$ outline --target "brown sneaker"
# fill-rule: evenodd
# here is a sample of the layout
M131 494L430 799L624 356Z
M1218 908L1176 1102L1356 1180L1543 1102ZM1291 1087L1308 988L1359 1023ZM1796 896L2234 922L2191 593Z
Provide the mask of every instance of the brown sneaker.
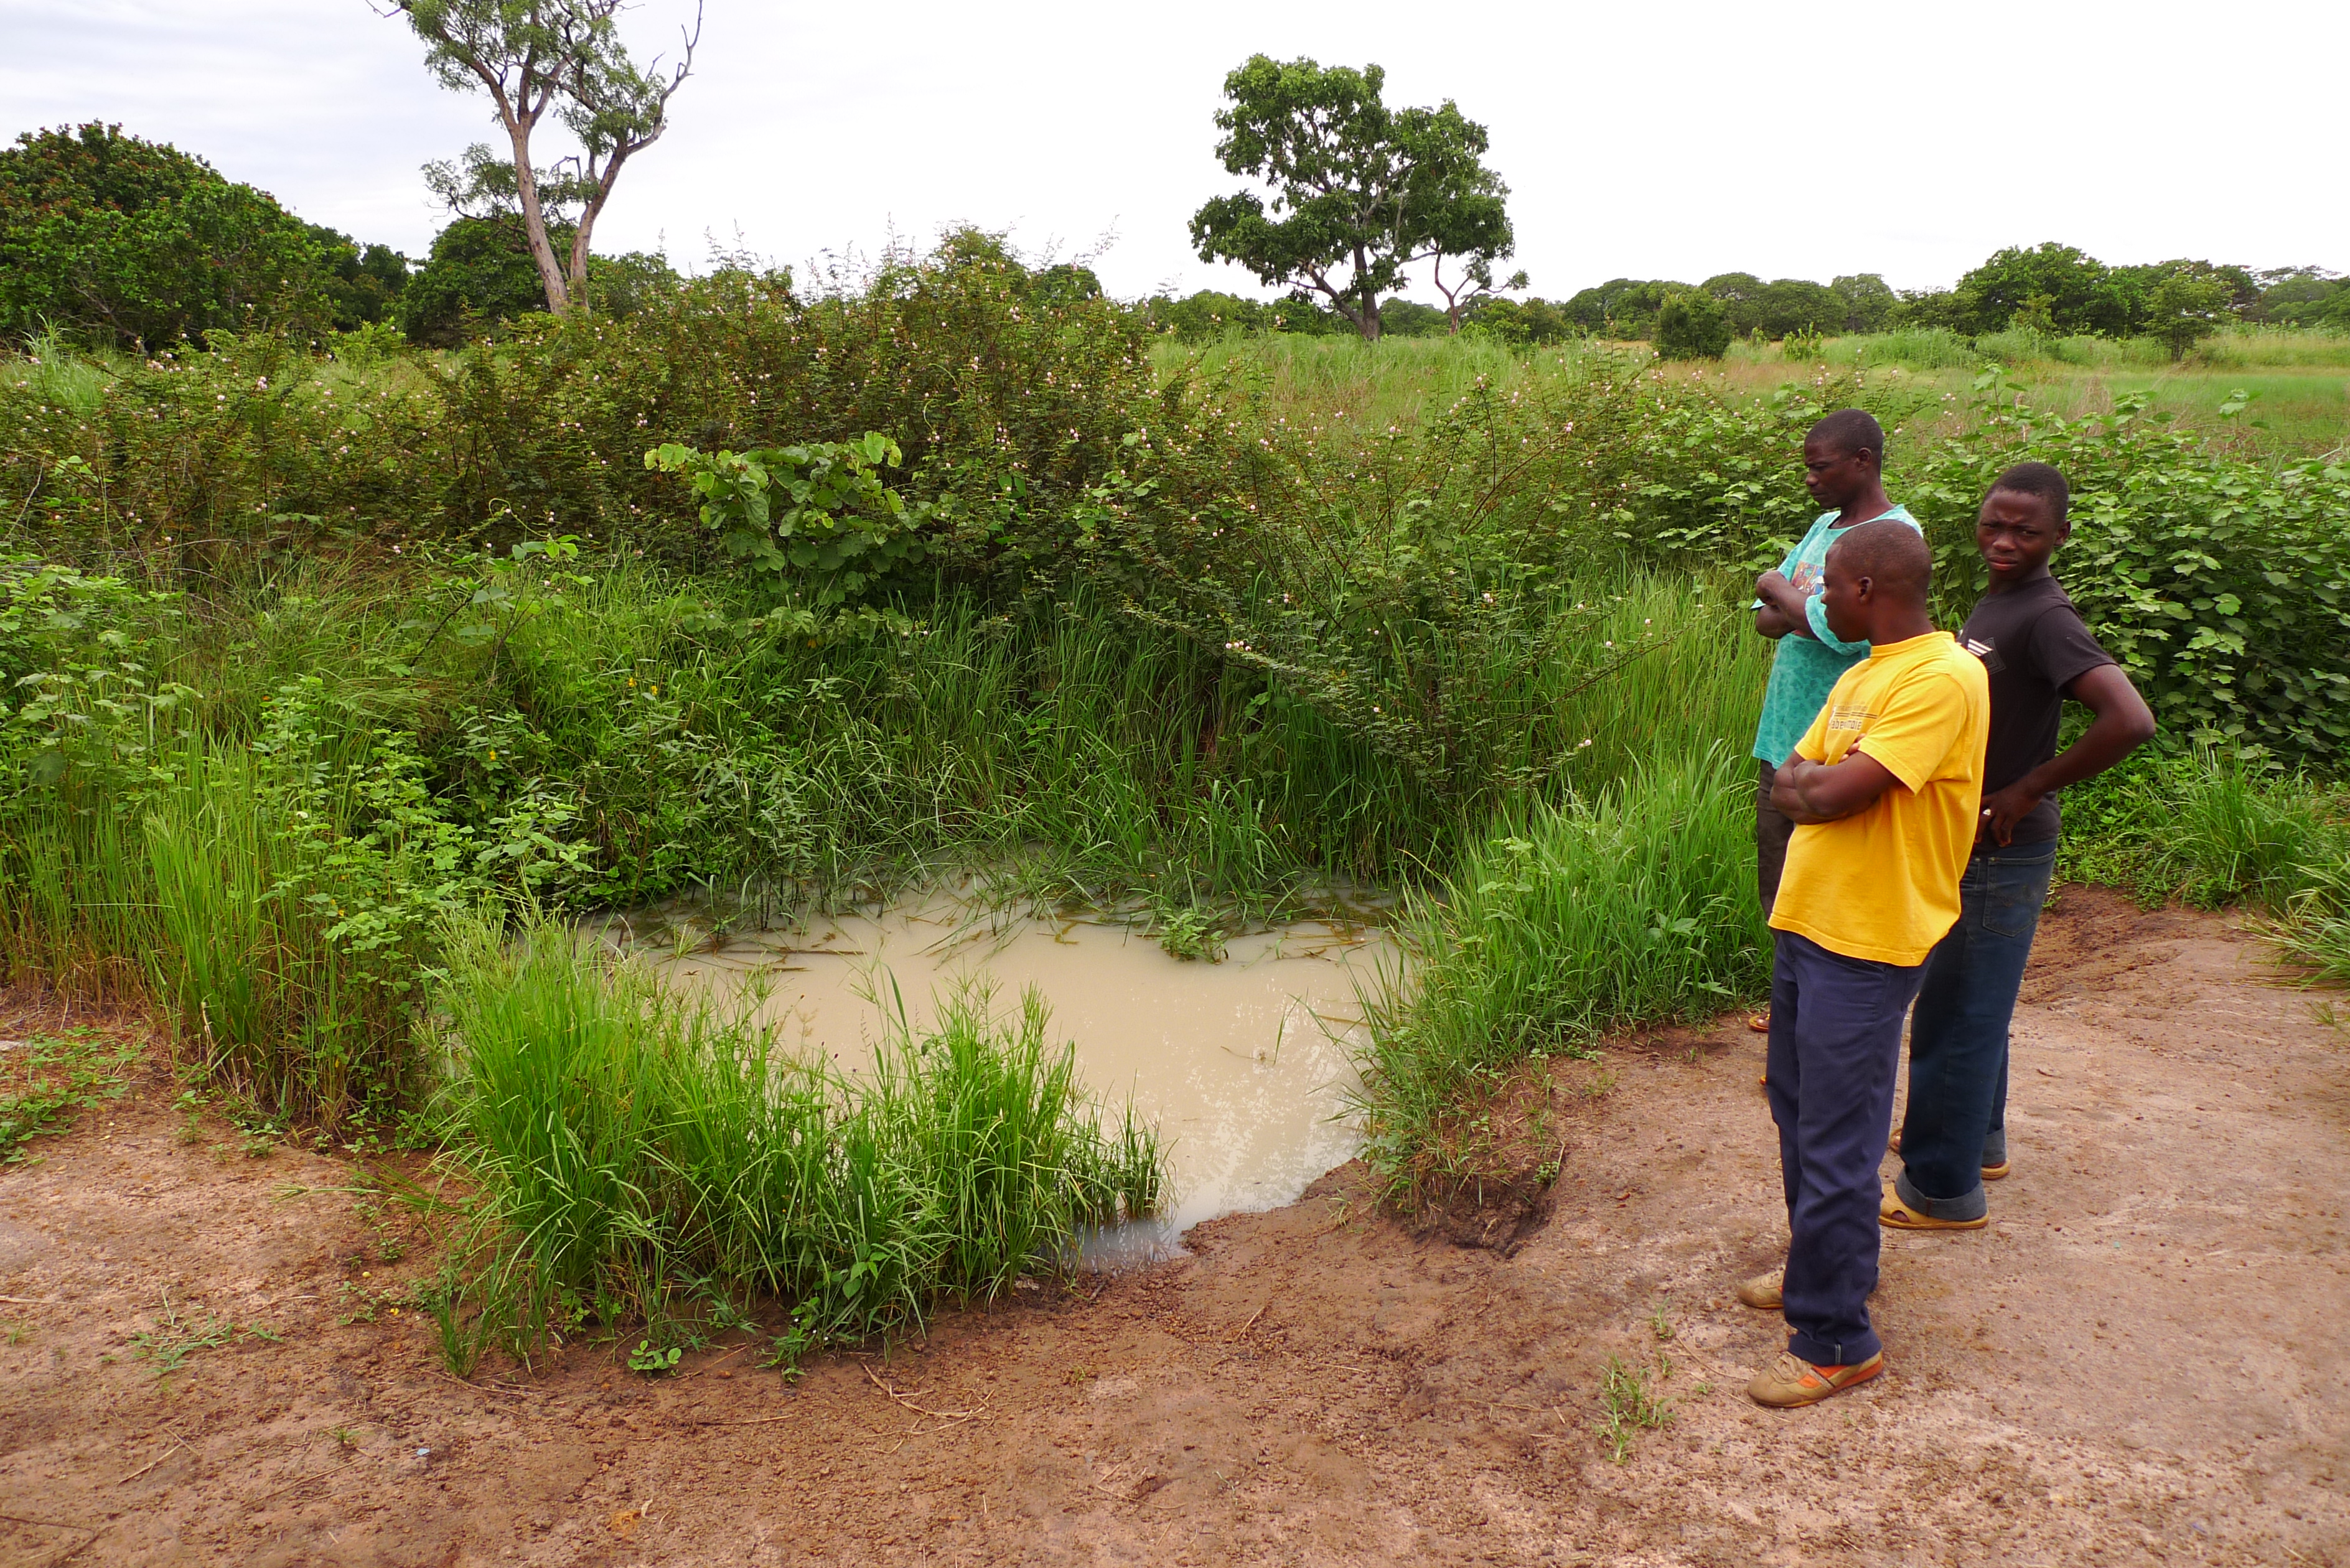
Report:
M1909 1231L1969 1231L1983 1229L1988 1223L1988 1213L1970 1220L1951 1220L1934 1217L1908 1205L1901 1199L1893 1183L1883 1186L1880 1205L1880 1223L1884 1228Z
M1742 1282L1735 1290L1736 1299L1742 1304L1758 1310L1777 1311L1783 1307L1783 1269L1756 1276Z
M1771 1408L1794 1408L1814 1404L1878 1375L1885 1368L1882 1351L1861 1363L1847 1366L1816 1366L1788 1352L1783 1352L1772 1366L1756 1376L1747 1387L1748 1396L1758 1404Z

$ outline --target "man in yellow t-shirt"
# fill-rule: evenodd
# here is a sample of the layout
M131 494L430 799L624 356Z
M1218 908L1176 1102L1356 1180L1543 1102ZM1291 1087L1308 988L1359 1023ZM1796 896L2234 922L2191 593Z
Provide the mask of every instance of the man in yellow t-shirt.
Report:
M1866 639L1870 656L1846 672L1773 783L1772 805L1796 823L1770 923L1775 933L1767 1086L1779 1135L1791 1239L1784 1270L1742 1284L1741 1301L1782 1310L1791 1332L1786 1353L1748 1387L1756 1402L1781 1408L1810 1404L1877 1375L1884 1358L1866 1305L1877 1280L1879 1166L1887 1145L1904 1017L1919 989L1925 960L1960 916L1960 882L1974 841L1991 709L1984 666L1932 627L1927 607L1932 556L1922 536L1906 524L1880 520L1852 528L1825 558L1823 611L1839 639Z

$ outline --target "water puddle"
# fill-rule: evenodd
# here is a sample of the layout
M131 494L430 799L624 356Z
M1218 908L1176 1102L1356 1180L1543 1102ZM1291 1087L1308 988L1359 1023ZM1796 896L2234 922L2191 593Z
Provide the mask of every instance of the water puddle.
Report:
M1177 961L1148 936L1118 924L991 918L943 898L867 916L815 919L801 926L698 940L693 928L616 924L608 934L680 983L713 986L724 999L760 998L754 1015L795 1051L825 1054L846 1072L869 1064L882 1018L871 997L903 1007L918 1029L932 1015L935 999L972 980L994 985L996 1008L1014 1007L1024 988L1036 986L1050 1005L1052 1039L1074 1041L1081 1078L1113 1111L1129 1096L1140 1116L1156 1124L1166 1149L1170 1180L1164 1213L1088 1242L1088 1262L1116 1267L1178 1251L1180 1231L1208 1218L1283 1206L1355 1152L1356 1132L1345 1106L1357 1080L1348 1050L1361 1016L1356 984L1372 988L1378 961L1392 961L1393 945L1378 928L1319 920L1232 940L1222 963Z

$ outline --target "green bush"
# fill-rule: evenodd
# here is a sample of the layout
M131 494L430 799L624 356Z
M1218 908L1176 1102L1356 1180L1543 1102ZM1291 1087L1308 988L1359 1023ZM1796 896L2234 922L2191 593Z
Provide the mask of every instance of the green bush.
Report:
M519 215L459 217L436 236L424 263L401 292L397 307L398 323L411 343L439 348L456 348L485 326L546 311L546 294ZM567 254L571 237L559 229L549 234L550 242Z
M262 192L226 180L202 160L96 122L24 134L0 153L0 338L17 341L58 326L98 344L156 352L211 331L284 327L307 336L330 324L328 254L312 231Z
M2339 522L2350 510L2350 471L2318 459L2273 466L2224 457L2146 413L2142 396L2123 395L2111 414L2068 421L2025 407L2021 387L2006 386L2014 404L1909 467L1903 493L1926 517L1937 552L1939 592L1956 609L1985 586L1969 524L1976 503L1999 469L2026 454L2056 464L2071 480L2073 535L2057 566L2084 617L2150 700L2172 750L2194 744L2250 747L2283 763L2337 768L2350 745L2350 540ZM2241 399L2221 412L2241 413Z
M1700 289L1669 295L1658 309L1653 340L1659 357L1668 359L1721 358L1727 350L1733 333L1729 313L1718 299Z

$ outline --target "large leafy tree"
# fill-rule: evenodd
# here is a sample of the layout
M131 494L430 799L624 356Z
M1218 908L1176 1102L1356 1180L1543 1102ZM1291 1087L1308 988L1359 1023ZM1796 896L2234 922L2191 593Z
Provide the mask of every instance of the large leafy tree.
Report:
M1726 351L1732 335L1728 311L1721 301L1703 287L1670 295L1662 302L1656 317L1653 342L1658 355L1664 359L1721 358Z
M1667 297L1688 289L1690 286L1677 281L1618 278L1579 291L1562 308L1577 328L1586 333L1619 338L1644 338L1653 331L1657 316Z
M391 318L410 275L409 260L385 244L365 244L327 225L309 224L307 231L319 248L324 267L322 282L335 327L347 330Z
M1513 240L1505 212L1506 186L1482 164L1488 133L1449 100L1437 109L1390 109L1384 104L1382 67L1324 67L1309 58L1281 63L1260 54L1229 74L1223 86L1229 107L1217 111L1218 155L1228 173L1253 177L1271 188L1271 201L1252 191L1214 198L1191 219L1191 235L1202 260L1237 262L1266 284L1321 296L1367 340L1381 334L1379 297L1395 290L1412 264L1434 257L1456 328L1461 310L1492 287L1492 265L1513 253ZM1455 281L1442 284L1441 266L1448 257L1455 265Z
M1882 331L1889 325L1900 303L1898 296L1879 274L1837 275L1829 286L1843 309L1840 321L1834 324L1847 332L1871 333Z
M2143 298L2146 328L2167 346L2174 362L2183 359L2188 350L2202 338L2216 333L2229 315L2232 298L2228 283L2207 271L2197 271L2187 265L2176 265L2154 280Z
M588 286L590 236L626 162L657 140L666 129L668 103L690 75L702 20L698 6L679 60L665 71L658 59L646 70L635 66L617 33L617 17L626 0L390 0L427 46L427 65L446 88L487 93L510 145L515 202L549 311L563 313ZM566 259L557 260L554 227L541 185L548 174L533 163L533 139L549 113L572 132L583 150L571 162L563 195L577 199Z
M1999 252L1960 279L1957 290L1979 331L1996 332L2018 322L2064 334L2124 335L2137 323L2139 290L2134 281L2075 247L2050 242L2033 248L2009 247Z
M118 126L93 123L23 134L0 154L0 335L16 338L52 324L148 350L206 330L280 326L323 327L331 316L324 287L329 262L313 231L260 190L230 182L200 158L123 133Z

